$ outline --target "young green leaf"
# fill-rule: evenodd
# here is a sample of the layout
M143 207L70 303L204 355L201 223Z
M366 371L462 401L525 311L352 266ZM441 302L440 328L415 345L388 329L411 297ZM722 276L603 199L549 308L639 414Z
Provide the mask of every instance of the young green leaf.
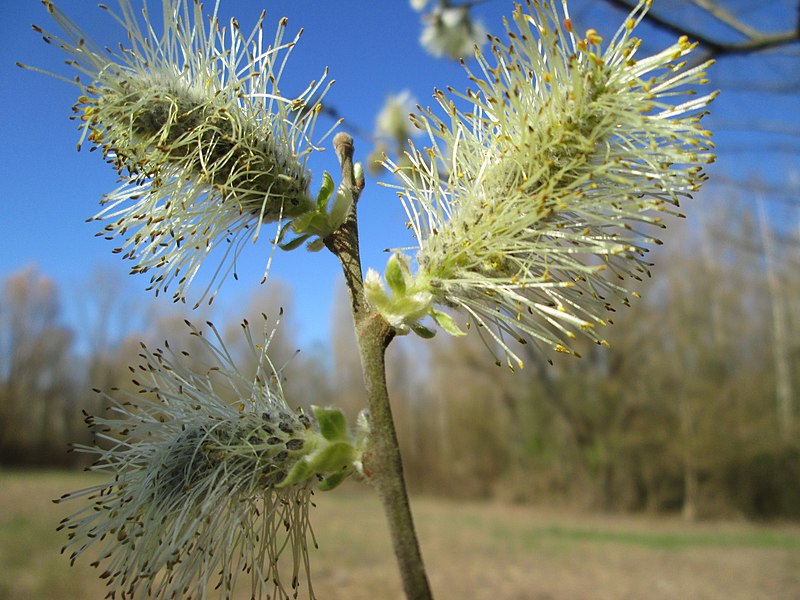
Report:
M460 329L451 316L444 312L435 309L431 309L430 313L436 323L452 336L465 336L467 333Z
M343 190L339 190L336 194L334 201L329 214L329 223L332 229L338 228L345 220L352 206L353 202L352 194Z
M335 488L339 485L351 474L350 469L344 469L327 477L320 482L317 487L321 491L329 491Z
M353 445L349 442L334 442L319 448L304 458L303 461L307 463L314 473L328 473L340 470L352 464L355 457L355 450Z
M393 294L400 296L405 295L407 287L406 284L406 278L401 261L400 255L396 253L389 258L385 271L385 280Z
M428 328L418 323L411 323L410 326L413 332L424 339L430 339L435 336L435 332Z
M345 417L341 410L334 408L324 408L313 406L312 410L317 421L320 433L326 440L333 442L344 441L349 442L350 438Z
M305 234L293 239L288 242L278 244L279 248L285 251L290 251L295 249L300 246L304 242L312 236L309 234Z
M326 170L323 174L323 179L317 198L317 209L322 212L326 210L328 202L335 188L334 182L330 174Z

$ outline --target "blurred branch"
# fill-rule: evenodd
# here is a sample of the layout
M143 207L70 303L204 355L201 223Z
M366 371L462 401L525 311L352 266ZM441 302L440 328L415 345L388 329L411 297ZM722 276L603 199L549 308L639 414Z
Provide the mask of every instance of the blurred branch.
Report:
M356 124L350 119L344 117L338 109L328 104L322 104L322 113L329 117L334 121L339 121L344 125L344 129L355 136L376 145L378 140L372 133Z
M704 10L716 20L746 35L746 40L738 42L726 42L680 24L669 19L651 10L645 16L645 20L658 28L680 35L686 35L692 40L697 42L712 56L716 57L757 52L793 44L800 41L800 28L774 34L762 33L742 24L724 9L705 0L694 0L694 4ZM604 0L610 5L630 12L636 7L637 2L630 0ZM751 33L746 33L744 29Z
M750 38L756 37L760 35L758 31L737 19L734 15L721 6L708 0L693 0L693 3L713 16L719 21Z

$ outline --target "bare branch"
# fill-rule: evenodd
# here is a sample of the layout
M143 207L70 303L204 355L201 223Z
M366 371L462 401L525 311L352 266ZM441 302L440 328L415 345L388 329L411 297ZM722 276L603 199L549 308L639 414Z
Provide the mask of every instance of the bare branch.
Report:
M719 21L724 23L733 29L743 34L749 38L760 37L760 32L739 20L736 16L729 12L724 7L709 0L691 0L695 5L704 10L713 16Z
M712 56L723 56L758 52L800 42L800 31L792 30L775 34L768 34L756 32L752 35L748 35L747 39L741 42L726 42L706 35L698 31L672 21L650 10L645 16L645 20L659 28L679 35L686 35L692 40L697 42ZM630 0L605 0L608 4L629 12L633 10L637 3ZM708 11L710 15L727 25L732 26L728 21L719 14L722 9ZM706 0L698 0L694 3L703 8L702 4L707 4Z

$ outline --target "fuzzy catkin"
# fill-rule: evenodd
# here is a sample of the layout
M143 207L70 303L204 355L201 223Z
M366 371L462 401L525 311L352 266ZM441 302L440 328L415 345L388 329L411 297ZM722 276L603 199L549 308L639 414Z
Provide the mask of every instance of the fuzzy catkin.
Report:
M390 299L375 273L368 275L368 293L374 306L395 326L421 330L416 320L427 314L453 335L464 332L435 306L462 310L476 330L514 366L523 364L512 345L532 343L567 353L576 353L573 341L581 334L602 345L605 313L633 295L629 281L648 276L651 265L645 258L650 246L659 242L651 230L665 227L664 216L680 214L678 206L707 180L702 167L713 160L711 134L699 122L716 93L698 94L710 62L692 67L683 60L696 46L684 38L655 55L636 58L641 41L631 36L652 2L641 1L607 44L592 28L581 35L574 31L565 2L532 1L517 7L507 27L507 40L492 38L491 56L476 50L477 69L467 71L472 89L434 93L441 110L412 115L413 123L428 135L429 147L413 148L404 164L385 163L402 181L396 187L415 237L417 271Z

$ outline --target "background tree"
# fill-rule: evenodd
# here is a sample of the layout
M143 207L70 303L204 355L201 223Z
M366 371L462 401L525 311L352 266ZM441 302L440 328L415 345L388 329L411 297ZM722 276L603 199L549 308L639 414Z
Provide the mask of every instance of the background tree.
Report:
M75 410L79 394L74 369L76 359L72 349L73 334L61 322L59 297L54 283L33 267L29 267L4 280L2 289L3 297L0 303L0 342L2 346L0 353L2 401L0 405L0 455L5 464L39 464L43 462L63 462L63 444L70 435L78 431L80 424L80 414Z

